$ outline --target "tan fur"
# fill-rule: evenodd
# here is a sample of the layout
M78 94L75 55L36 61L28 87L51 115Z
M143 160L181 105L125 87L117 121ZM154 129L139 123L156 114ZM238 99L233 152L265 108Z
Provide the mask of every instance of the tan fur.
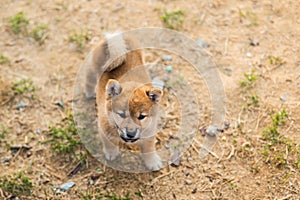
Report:
M107 44L108 40L93 50L90 63L92 63L86 76L86 88L92 88L95 81L94 78L100 72L104 72L97 84L96 91L96 100L97 106L99 131L103 145L103 150L107 160L113 160L119 155L119 149L117 144L121 141L130 143L134 142L140 147L146 167L151 170L159 170L162 166L161 160L155 149L155 138L158 114L158 102L163 93L162 90L152 87L151 80L144 67L142 50L131 50L139 48L138 43L131 38L124 38L128 53L123 57L124 61L118 60L110 65L115 67L107 67L109 60L108 55L112 55L107 48ZM91 91L86 92L90 93Z

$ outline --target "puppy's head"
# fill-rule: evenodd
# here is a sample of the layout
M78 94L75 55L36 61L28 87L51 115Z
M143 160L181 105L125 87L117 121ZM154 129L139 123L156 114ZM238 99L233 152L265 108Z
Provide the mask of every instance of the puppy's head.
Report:
M156 118L158 114L158 103L163 93L162 89L155 88L150 84L143 85L133 82L126 82L121 84L116 80L110 79L106 86L106 94L107 98L106 103L106 110L109 119L111 123L115 126L118 131L120 137L126 142L133 142L137 141L140 137L148 137L145 132L150 132L144 130L148 129L155 128L156 124Z

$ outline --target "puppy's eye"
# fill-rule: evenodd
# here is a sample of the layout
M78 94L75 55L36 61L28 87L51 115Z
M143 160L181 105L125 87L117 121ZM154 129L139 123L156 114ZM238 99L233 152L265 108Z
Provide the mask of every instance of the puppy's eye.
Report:
M119 112L121 113L116 113L122 118L126 118L125 112Z
M144 114L140 114L138 117L138 120L142 120L146 118L148 116Z

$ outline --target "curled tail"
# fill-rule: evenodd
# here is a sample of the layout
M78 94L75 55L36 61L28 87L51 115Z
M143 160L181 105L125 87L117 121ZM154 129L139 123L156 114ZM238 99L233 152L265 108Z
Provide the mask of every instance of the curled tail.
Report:
M127 45L122 33L120 32L113 33L106 33L105 36L106 40L98 46L91 52L89 54L85 60L83 66L85 71L84 78L84 91L85 95L89 98L91 97L95 97L95 86L96 86L99 74L110 71L118 67L124 63L126 59L126 54L129 48Z
M126 43L123 37L122 33L118 32L114 32L116 33L107 33L105 34L108 52L109 52L109 59L108 59L105 67L105 71L110 71L121 65L125 60L127 51L128 51Z

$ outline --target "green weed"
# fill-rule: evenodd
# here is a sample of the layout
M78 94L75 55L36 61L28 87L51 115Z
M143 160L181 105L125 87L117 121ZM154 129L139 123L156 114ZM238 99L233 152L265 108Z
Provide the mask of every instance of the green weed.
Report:
M259 74L256 74L254 70L252 70L251 73L244 73L244 76L245 80L240 81L240 86L244 87L245 90L247 90L254 85L255 82L259 76Z
M281 65L285 63L285 61L281 58L278 56L269 56L268 59L269 59L269 63L272 65Z
M0 127L0 149L3 148L3 151L5 149L9 150L10 148L10 142L8 141L9 139L9 137L7 137L8 135L11 131L11 129L6 127L5 126L1 124Z
M298 154L297 155L297 159L295 163L295 164L299 169L300 167L300 146L297 146L297 150Z
M8 58L1 53L0 54L0 64L5 64L10 63L10 62L9 58Z
M30 178L24 175L23 176L23 172L20 172L15 175L7 175L3 177L0 178L0 186L3 190L11 195L15 196L24 195L28 196L29 195L32 193L33 185Z
M15 34L20 34L22 32L27 32L28 24L29 26L29 21L26 16L24 12L22 11L20 12L19 12L15 15L11 17L9 17L9 26Z
M23 11L22 11L20 12L19 12L15 15L11 17L9 17L8 22L9 20L9 25L8 25L12 31L16 34L18 34L22 33L26 36L31 37L33 37L33 39L39 42L41 42L45 40L47 36L46 31L47 33L48 26L45 24L39 24L29 30L29 21Z
M78 51L82 51L85 45L89 39L89 36L87 31L83 32L84 31L79 32L75 31L69 35L68 38L69 42L74 43L76 46Z
M237 187L237 183L233 182L229 182L229 184L231 188L232 189L236 189Z
M259 107L259 98L257 94L253 94L253 95L247 97L247 99L248 99L246 103L247 107L251 106L258 107Z
M72 114L69 114L67 117L62 120L62 122L57 124L57 125L49 127L49 136L50 138L44 143L49 144L54 152L63 155L68 155L73 156L78 160L82 160L86 159L86 154L84 154L80 151L79 151L82 146L80 145L82 144L77 135L77 131L74 120Z
M140 189L134 193L135 195L141 198L143 198L144 197L142 191Z
M20 95L25 93L29 94L34 95L34 93L36 90L36 86L34 85L32 80L30 79L23 79L19 81L14 83L12 87L12 89L16 94L20 94Z
M240 19L241 18L245 18L246 16L243 11L239 9L238 14Z
M172 29L178 29L182 27L184 20L183 21L184 12L182 10L179 10L171 12L164 11L164 13L160 18L163 22L166 27Z
M263 132L262 139L268 143L264 146L262 152L261 150L262 155L278 167L282 166L286 166L289 163L293 163L296 167L300 168L300 149L298 145L290 139L281 134L279 130L278 129L279 127L285 124L286 120L288 117L288 115L285 109L281 110L283 111L279 111L271 116L272 123L271 123L270 127L264 130Z
M244 19L248 21L247 26L249 27L254 26L258 26L259 24L257 15L252 11L250 10L245 11L239 10L238 13L240 19Z
M3 125L1 123L0 128L0 144L1 144L3 139L5 139L8 133L8 129Z
M85 193L82 192L80 193L81 199L86 200L93 200L93 194L88 190L87 189Z
M40 42L44 41L47 37L46 33L48 28L49 27L45 24L38 24L31 32L32 36L36 41Z
M268 128L263 131L263 140L270 141L274 144L280 142L280 134L278 130L278 126L281 125L283 125L285 122L285 120L288 116L287 112L285 110L277 112L273 115L271 115L272 123L272 125Z

